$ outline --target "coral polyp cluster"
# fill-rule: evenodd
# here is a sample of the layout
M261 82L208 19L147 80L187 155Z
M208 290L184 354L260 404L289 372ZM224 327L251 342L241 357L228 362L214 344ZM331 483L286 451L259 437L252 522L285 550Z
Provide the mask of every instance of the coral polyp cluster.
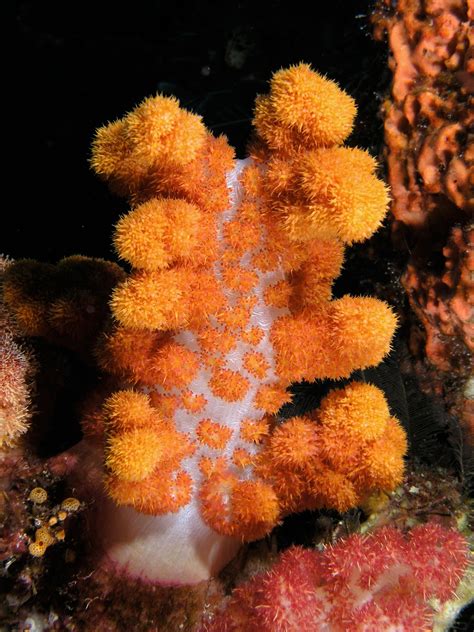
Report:
M32 352L22 343L20 331L9 310L4 299L2 286L0 288L0 428L0 448L15 444L20 436L27 431L31 414L31 394L33 378L36 368ZM12 265L12 261L0 255L0 282L3 286L5 272Z
M468 564L468 552L466 542L460 533L432 522L415 527L407 536L393 527L384 527L367 536L353 535L322 551L293 547L285 551L270 571L255 576L235 589L224 610L201 629L207 632L285 632L289 630L304 630L310 632L325 630L332 632L379 630L399 630L405 632L416 632L430 629L435 611L432 605L435 600L438 606L454 597L454 592Z
M249 541L267 534L288 512L320 507L348 510L374 490L394 488L401 481L406 444L403 430L390 414L383 394L373 385L352 383L329 394L316 413L282 423L275 414L291 397L287 389L293 381L349 377L354 370L378 364L389 350L397 318L385 303L369 297L344 297L332 300L331 288L344 260L344 245L368 238L381 224L388 204L388 189L375 175L376 163L367 152L341 145L352 129L356 103L334 83L302 64L275 73L268 95L257 100L250 159L235 161L225 138L213 138L198 117L179 108L176 100L159 95L147 99L127 116L98 130L93 146L92 166L115 190L127 195L133 208L116 225L114 243L119 256L133 266L131 274L112 291L111 306L115 322L97 352L102 368L116 376L121 388L106 401L101 420L105 441L106 489L115 502L152 516L176 513L175 521L195 521L203 531Z

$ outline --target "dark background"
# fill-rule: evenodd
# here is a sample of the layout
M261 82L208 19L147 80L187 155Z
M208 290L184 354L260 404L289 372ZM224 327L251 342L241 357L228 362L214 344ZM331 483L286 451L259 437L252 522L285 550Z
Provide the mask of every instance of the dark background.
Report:
M127 205L108 193L106 185L97 179L88 166L90 144L95 128L126 113L144 97L159 91L178 96L183 105L203 115L206 125L216 133L225 133L243 157L256 93L265 92L271 73L281 67L304 60L337 81L356 98L360 109L357 131L349 141L378 153L382 143L381 121L378 115L381 99L388 88L390 76L386 66L386 45L372 41L369 15L374 3L370 0L336 0L314 2L318 17L311 20L301 0L244 0L235 2L134 0L127 3L106 2L86 3L25 1L17 3L18 49L15 56L16 87L12 104L15 123L13 173L16 180L13 207L4 210L4 224L0 234L0 251L14 258L30 257L53 263L63 256L76 254L114 258L110 243L113 223Z

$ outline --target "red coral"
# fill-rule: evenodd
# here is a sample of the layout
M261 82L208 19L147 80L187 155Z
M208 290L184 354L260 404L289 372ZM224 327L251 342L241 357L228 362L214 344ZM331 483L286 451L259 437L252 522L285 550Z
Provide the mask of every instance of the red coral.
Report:
M204 626L201 632L286 632L293 630L342 632L346 630L366 632L392 629L415 632L426 628L434 613L426 601L434 597L444 602L451 598L467 565L467 548L465 539L456 530L445 528L434 522L415 527L406 537L394 527L385 527L366 537L356 534L321 552L294 547L285 551L271 570L252 579L234 590L225 609Z

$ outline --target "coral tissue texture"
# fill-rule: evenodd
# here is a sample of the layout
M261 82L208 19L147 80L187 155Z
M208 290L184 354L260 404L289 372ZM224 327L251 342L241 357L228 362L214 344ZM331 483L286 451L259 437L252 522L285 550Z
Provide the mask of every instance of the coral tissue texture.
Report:
M15 444L28 428L31 415L31 394L33 377L35 372L35 365L31 351L22 344L19 330L15 321L8 309L0 287L0 455L2 448ZM12 265L12 261L0 255L0 284L3 284L3 278L7 269Z
M393 527L384 527L367 536L354 535L323 551L307 550L300 547L293 547L284 552L270 571L256 576L235 589L224 610L202 627L202 632L282 632L301 630L308 632L347 632L394 630L402 632L418 632L432 629L435 602L438 606L452 597L461 577L467 568L468 555L466 541L456 530L444 528L434 522L415 527L407 537Z
M412 350L416 355L421 348L431 365L448 375L465 378L472 369L472 355L474 340L472 301L473 277L474 144L472 131L474 119L474 60L472 53L474 12L472 2L465 0L434 0L426 2L401 0L393 9L388 1L379 1L379 11L375 17L377 34L387 31L392 55L390 64L393 72L392 93L384 107L388 168L393 200L392 204L394 237L398 246L409 253L409 262L403 281L412 307L425 331L424 345L413 344L418 337L413 326ZM472 413L464 415L467 432L474 445L474 425Z
M92 166L114 191L129 198L132 210L116 224L114 240L118 255L133 267L130 276L116 287L110 300L115 322L98 351L101 366L116 377L119 388L105 402L101 414L88 427L89 441L104 438L105 484L117 533L109 547L111 557L138 574L169 581L199 580L222 563L218 550L264 536L288 513L321 506L345 511L378 489L391 490L402 480L405 433L390 412L382 392L370 384L353 382L328 394L316 412L282 422L275 414L290 398L287 388L293 381L349 377L352 371L379 363L388 351L397 320L388 305L371 297L331 298L331 288L344 260L344 245L366 239L380 226L388 205L388 188L375 176L376 162L367 152L342 145L354 126L355 102L334 83L302 64L274 73L268 95L257 97L254 122L255 134L248 160L236 161L225 139L212 137L197 116L180 108L176 99L162 96L149 97L122 119L99 129L93 144ZM149 541L155 555L174 532L181 551L193 549L186 563L162 550L152 570L143 568L144 551L126 545L126 541Z

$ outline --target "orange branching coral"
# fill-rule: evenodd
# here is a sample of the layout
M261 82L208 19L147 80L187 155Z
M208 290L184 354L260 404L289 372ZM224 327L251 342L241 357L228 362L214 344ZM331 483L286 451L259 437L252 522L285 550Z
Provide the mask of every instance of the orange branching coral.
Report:
M373 385L352 383L329 394L315 414L279 423L274 415L290 398L287 388L295 379L348 378L353 370L377 364L389 350L397 318L386 304L373 298L347 296L332 301L331 287L343 264L345 244L366 239L382 222L388 202L387 187L375 176L376 162L367 152L341 145L352 129L356 108L353 100L333 82L317 74L305 63L275 73L269 95L258 98L254 120L256 135L249 160L234 163L226 140L213 138L194 115L182 111L175 100L158 96L146 100L131 113L97 132L91 164L114 188L130 196L132 211L118 222L114 240L119 256L132 264L132 274L114 289L111 304L116 323L97 351L102 366L133 388L113 394L106 402L106 488L114 501L148 514L178 513L176 519L189 520L190 515L217 533L248 541L265 535L287 512L323 506L346 511L376 489L392 490L401 481L405 443L403 430L391 416L383 394Z

